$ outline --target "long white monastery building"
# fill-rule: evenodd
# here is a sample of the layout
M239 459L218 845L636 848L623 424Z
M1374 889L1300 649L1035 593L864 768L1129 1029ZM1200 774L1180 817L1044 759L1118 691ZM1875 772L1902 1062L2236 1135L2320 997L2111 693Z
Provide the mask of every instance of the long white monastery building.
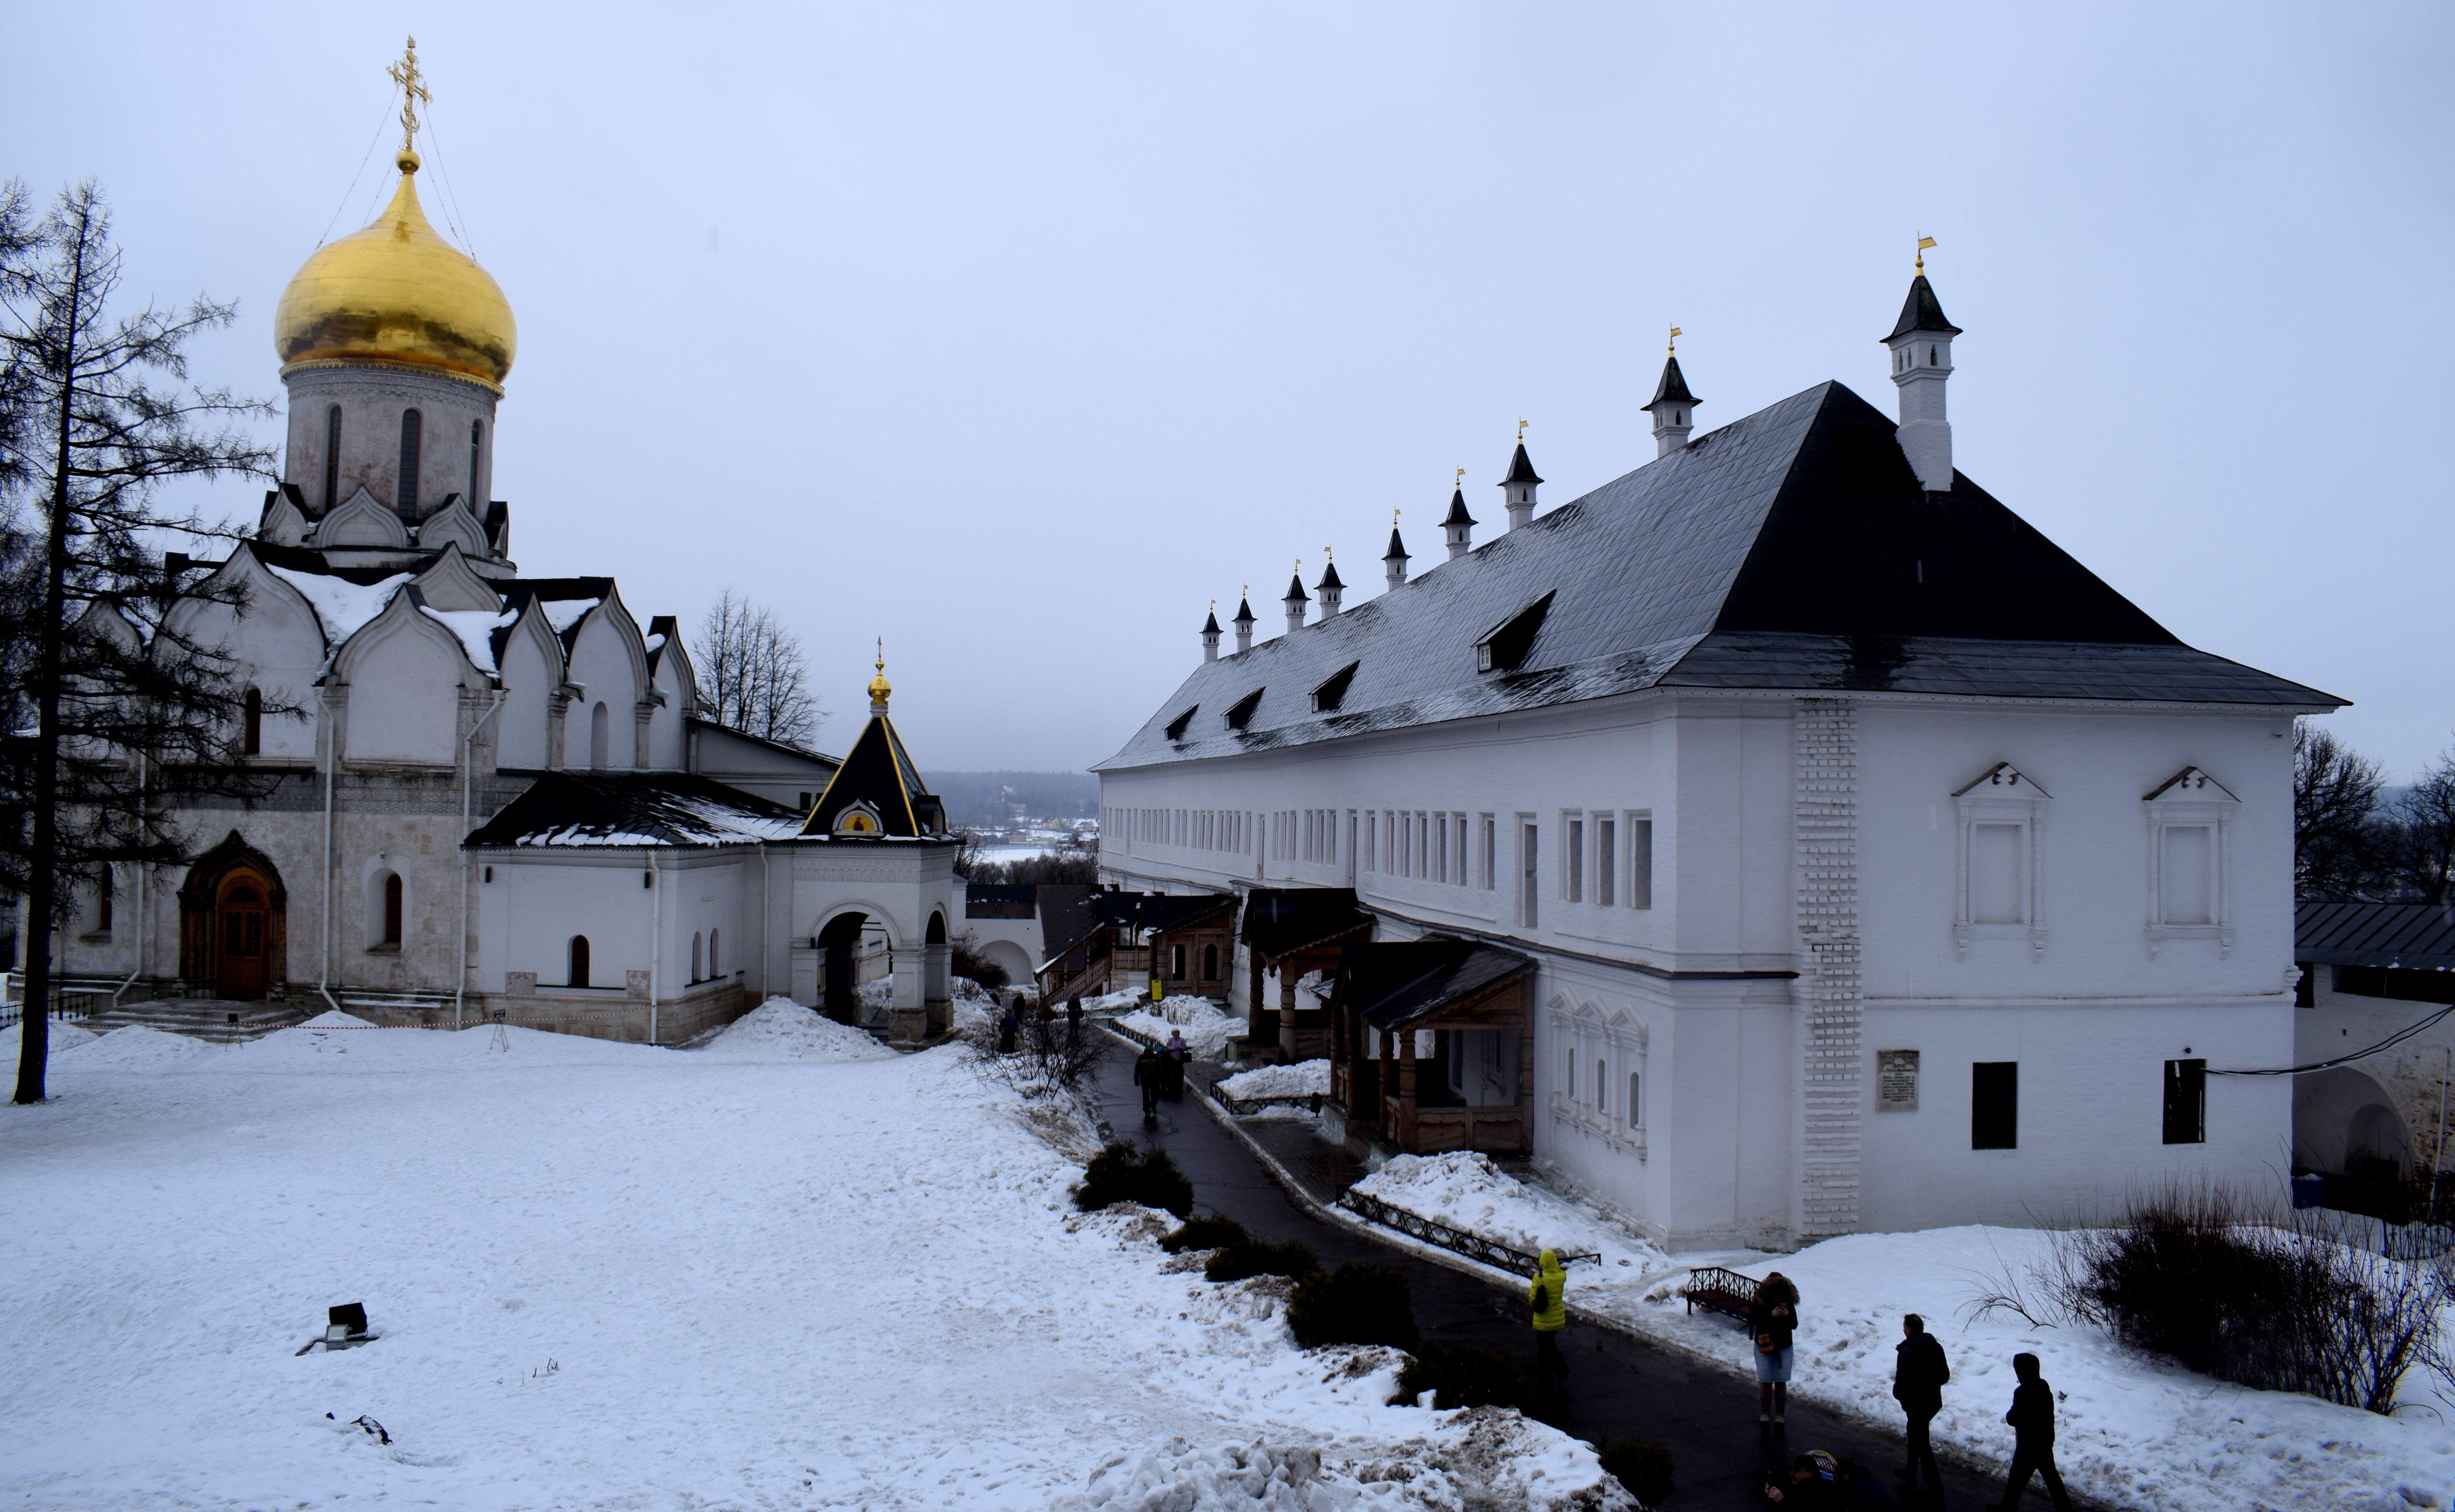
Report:
M1674 1245L1778 1244L1830 1233L2042 1219L2173 1172L2269 1181L2291 1139L2288 1079L2206 1077L2206 1069L2286 1066L2294 1054L2291 723L2342 701L2187 647L1954 468L1942 404L1955 335L1921 268L1889 345L1900 424L1831 381L1690 440L1694 398L1674 358L1654 404L1656 459L1538 518L1534 472L1521 445L1506 481L1510 528L1477 548L1462 498L1446 523L1450 559L1414 577L1393 532L1387 593L1306 624L1303 585L1290 584L1288 633L1254 646L1246 606L1230 655L1205 626L1206 659L1101 771L1104 877L1154 891L1351 888L1380 941L1455 937L1532 960L1531 1062L1523 1068L1536 1162ZM1373 1033L1371 1054L1429 1055L1434 1038Z

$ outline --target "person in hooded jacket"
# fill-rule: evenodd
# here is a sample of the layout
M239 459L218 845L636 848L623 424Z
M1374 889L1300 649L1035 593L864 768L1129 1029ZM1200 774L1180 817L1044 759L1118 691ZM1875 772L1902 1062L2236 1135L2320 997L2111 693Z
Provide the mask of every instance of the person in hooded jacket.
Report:
M1918 1485L1922 1466L1928 1486L1939 1493L1944 1485L1930 1439L1931 1420L1940 1411L1940 1388L1950 1381L1948 1362L1939 1342L1924 1330L1921 1316L1911 1312L1902 1318L1903 1340L1897 1346L1897 1361L1892 1392L1907 1415L1906 1462L1897 1478L1915 1490Z
M1771 1272L1759 1282L1750 1309L1749 1331L1754 1342L1756 1377L1760 1384L1760 1424L1786 1424L1787 1388L1794 1365L1794 1336L1798 1323L1796 1288L1781 1272Z
M1999 1506L2005 1512L2017 1508L2033 1475L2041 1475L2056 1512L2071 1512L2071 1502L2054 1462L2055 1421L2055 1397L2050 1385L2041 1379L2039 1357L2023 1352L2012 1357L2018 1383L2012 1406L2003 1420L2016 1430L2016 1448L2010 1470L2006 1493Z
M1146 1044L1134 1062L1133 1071L1133 1083L1141 1089L1145 1121L1156 1120L1158 1114L1158 1099L1167 1074L1167 1062L1154 1047Z
M1528 1297L1536 1346L1536 1385L1539 1392L1550 1393L1555 1376L1563 1386L1569 1370L1559 1348L1559 1335L1565 1327L1565 1271L1556 1249L1547 1248L1540 1252L1536 1272L1530 1284Z

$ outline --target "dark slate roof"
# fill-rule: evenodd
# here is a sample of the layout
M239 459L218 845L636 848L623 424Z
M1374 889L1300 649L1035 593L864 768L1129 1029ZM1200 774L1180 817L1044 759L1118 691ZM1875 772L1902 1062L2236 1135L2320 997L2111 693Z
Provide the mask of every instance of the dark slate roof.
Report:
M1352 888L1256 888L1248 893L1239 937L1266 958L1274 959L1358 929L1370 927L1372 916L1358 908Z
M1097 928L1100 917L1096 888L1082 884L1040 884L1037 895L1044 947L1052 961Z
M1463 525L1470 526L1478 523L1468 512L1461 489L1453 492L1452 500L1447 514L1441 522L1444 527ZM1512 476L1508 481L1516 481L1513 468ZM1522 459L1523 450L1521 446L1519 454Z
M1038 904L1036 884L991 884L966 883L965 917L971 918L1026 919L1035 917Z
M2455 968L2455 908L2440 905L2303 900L2296 905L2296 960L2309 963L2445 971Z
M497 585L504 595L504 610L514 622L531 597L552 603L594 599L601 602L615 595L615 581L610 575L551 578L517 578ZM558 634L566 658L573 649L580 627L588 616L585 613L570 619ZM508 624L497 632L496 653L499 658L502 640L509 635Z
M1410 555L1403 544L1399 529L1393 524L1388 547L1384 558L1385 562L1393 558L1406 558Z
M1325 572L1317 587L1323 589L1342 589L1345 585L1338 575L1333 561L1326 565Z
M1103 909L1103 922L1114 926L1167 930L1177 929L1231 907L1236 899L1228 894L1151 894L1113 891L1098 894L1095 900Z
M1283 597L1283 602L1310 601L1299 575L1292 575L1288 591Z
M1533 970L1532 958L1470 940L1433 939L1401 942L1357 942L1343 948L1336 995L1338 1003L1360 1013L1367 1021L1385 1029L1398 1028L1452 1005L1466 1003Z
M337 566L330 563L323 551L313 548L284 545L252 538L236 543L233 550L245 549L266 566L314 575L331 576L361 586L369 586L394 576L422 575L442 555L441 550L414 554L414 559L405 565L384 566ZM199 560L199 566L219 566Z
M647 630L647 665L652 677L660 662L663 650L672 643L679 634L677 616L666 615L652 617Z
M803 836L847 838L835 833L838 816L855 804L865 802L876 812L885 838L944 838L943 805L929 792L887 716L875 713L832 776L800 832Z
M1346 613L1197 668L1100 771L1228 755L1664 687L1893 691L1992 696L2142 700L2324 709L2343 700L2189 648L1964 475L1948 494L1925 494L1895 441L1895 424L1840 385L1825 383L1731 424ZM1477 674L1473 643L1548 594L1555 597L1516 671ZM1200 713L1173 743L1165 727L1187 709L1228 710L1258 690L1263 695L1241 731ZM1350 661L1360 665L1338 712L1315 714L1307 694Z
M1668 403L1684 403L1692 406L1699 402L1686 385L1683 373L1674 354L1668 357L1654 397L1643 409L1650 412Z
M1914 277L1896 328L1883 339L1888 342L1904 334L1921 331L1951 334L1960 333L1961 329L1952 325L1945 317L1930 282L1922 272Z
M557 772L546 773L462 842L465 847L636 847L649 845L699 846L785 839L795 835L801 816L791 809L695 774L663 772Z
M1233 622L1243 624L1249 624L1256 618L1249 606L1248 598L1240 596L1240 603L1238 612Z
M1215 608L1207 614L1205 625L1201 628L1204 635L1217 635L1222 633L1220 625L1216 619Z
M1545 481L1536 474L1522 441L1516 445L1508 474L1502 481L1502 486L1519 483L1532 483L1538 484Z

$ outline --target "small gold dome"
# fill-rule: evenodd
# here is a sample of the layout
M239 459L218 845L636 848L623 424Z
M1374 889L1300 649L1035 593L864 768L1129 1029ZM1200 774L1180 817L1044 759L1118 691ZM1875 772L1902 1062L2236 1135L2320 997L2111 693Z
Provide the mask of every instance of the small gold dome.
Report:
M394 362L439 372L498 387L514 361L517 335L512 312L498 285L477 262L436 232L422 213L413 183L419 158L406 150L396 159L403 176L390 205L372 225L314 252L290 282L276 309L275 341L285 373L294 365L356 359Z

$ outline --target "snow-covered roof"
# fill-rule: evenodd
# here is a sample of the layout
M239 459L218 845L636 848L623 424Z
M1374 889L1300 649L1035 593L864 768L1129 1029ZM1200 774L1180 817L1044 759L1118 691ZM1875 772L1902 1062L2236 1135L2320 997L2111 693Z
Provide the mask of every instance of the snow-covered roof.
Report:
M464 842L467 847L559 847L621 848L714 845L789 839L799 832L801 816L797 811L698 775L675 772L553 772L539 778Z
M496 632L514 623L517 617L517 611L462 610L446 611L420 604L422 614L452 630L461 642L471 660L477 668L491 675L498 673L495 646Z
M395 593L413 579L409 573L396 574L363 585L336 575L317 574L267 564L265 569L301 594L317 615L329 646L336 646L381 612Z

